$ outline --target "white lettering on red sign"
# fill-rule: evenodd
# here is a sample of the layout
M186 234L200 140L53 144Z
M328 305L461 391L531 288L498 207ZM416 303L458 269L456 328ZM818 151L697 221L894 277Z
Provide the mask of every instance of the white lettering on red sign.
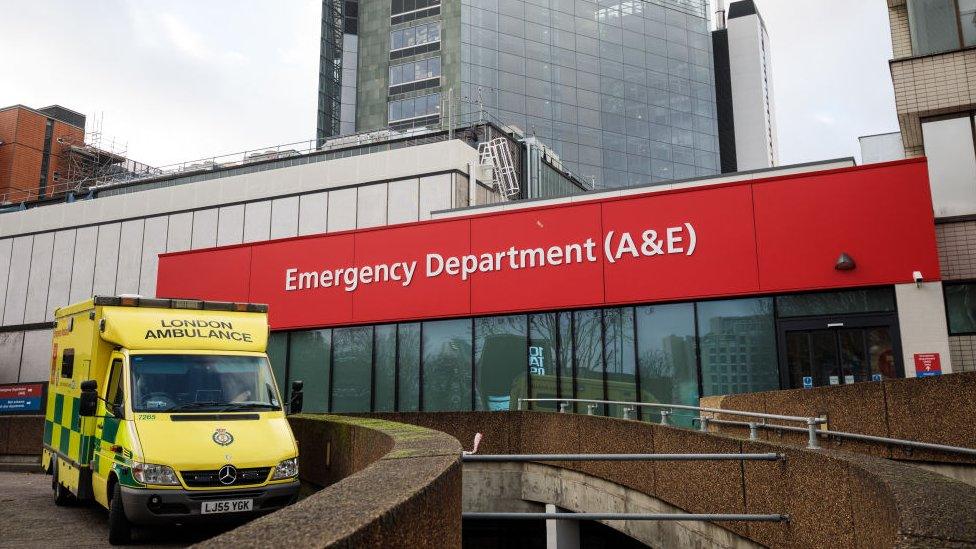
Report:
M447 256L434 252L427 253L423 260L425 277L430 278L442 276L458 277L465 281L479 274L510 270L516 270L599 262L597 242L591 237L583 241L546 247L520 248L512 246L507 249L477 254ZM371 265L334 267L317 270L305 270L295 267L285 268L284 291L294 291L341 287L349 293L364 285L395 282L407 287L413 282L420 259ZM619 261L673 255L691 256L697 247L697 235L692 224L687 222L679 226L667 227L662 231L647 229L637 233L608 231L603 240L603 256L610 264Z

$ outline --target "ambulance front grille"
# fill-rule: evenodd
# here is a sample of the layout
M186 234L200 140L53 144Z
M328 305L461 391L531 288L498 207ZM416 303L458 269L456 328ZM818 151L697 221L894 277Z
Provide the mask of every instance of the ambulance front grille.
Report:
M195 488L200 487L229 487L260 484L264 482L268 477L271 469L270 467L259 467L257 468L241 468L237 469L237 476L233 483L227 484L221 483L219 479L219 470L187 471L180 471L186 486Z

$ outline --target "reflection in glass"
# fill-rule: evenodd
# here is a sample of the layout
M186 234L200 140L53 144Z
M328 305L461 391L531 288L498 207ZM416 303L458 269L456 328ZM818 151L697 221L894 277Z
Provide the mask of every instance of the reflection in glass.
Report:
M573 349L576 366L576 382L577 398L603 400L604 396L604 376L602 326L602 310L573 311L574 333ZM606 406L598 406L596 409L598 413L606 414ZM578 411L585 413L587 408L585 404L580 404Z
M790 380L790 388L804 388L803 379L809 377L812 384L816 386L822 385L822 381L818 380L811 363L811 350L810 333L803 331L792 331L786 333L786 357Z
M865 330L866 334L870 369L868 380L875 380L874 375L879 375L886 379L896 377L896 365L891 334L889 328L880 327L876 328L870 328Z
M690 303L636 307L636 315L641 395L641 402L698 405L698 384L694 314L694 305ZM676 424L691 426L691 414L677 412L671 418ZM647 408L643 417L657 422L660 418L659 411Z
M471 360L472 345L471 320L467 319L424 322L422 336L423 360L422 364L423 372L423 407L425 411L463 411L470 410L472 397Z
M836 335L831 331L827 330L816 330L808 332L810 339L812 363L815 374L815 386L826 385L840 385L843 380L843 375L839 365L839 360Z
M608 400L631 402L638 401L634 338L634 313L633 308L619 308L605 309L603 314L604 324L604 349L606 364L606 378ZM608 414L613 417L623 417L623 405L610 405ZM635 410L633 418L638 417Z
M398 397L399 411L419 411L420 387L420 355L421 327L420 323L398 324L398 348L399 370Z
M890 312L895 311L895 299L891 287L881 288L845 291L784 295L776 297L777 313L779 317L789 317L880 312Z
M287 405L288 397L286 390L286 367L288 336L288 332L276 332L269 335L266 351L279 392Z
M777 389L779 385L776 353L772 298L758 298L702 302L698 304L698 323L703 387L704 395L729 394Z
M475 365L476 371L475 402L477 410L504 411L517 409L517 398L526 398L526 370L527 366L526 319L524 315L478 318L474 319L475 329Z
M914 55L918 56L947 51L959 48L959 38L955 5L955 0L909 0L908 7L910 32Z
M354 327L333 330L333 381L331 410L335 412L357 412L370 411L372 356L372 327Z
M558 312L557 315L559 346L558 344L559 378L559 398L576 398L575 386L573 352L573 325L571 312ZM575 411L578 407L571 403L567 408L568 411Z
M976 333L976 284L946 284L944 288L950 334L963 334Z
M393 411L395 403L394 395L395 389L396 363L396 325L389 324L374 327L375 380L374 385L374 411Z
M556 350L559 337L559 329L556 313L529 315L529 341L528 358L531 380L531 398L558 398L558 366L556 360ZM544 410L558 410L557 404L554 402L532 403L531 409ZM563 378L568 381L572 378Z
M289 369L289 387L292 380L302 380L304 384L303 391L303 412L319 413L328 411L329 383L329 367L331 339L331 329L295 332L290 335Z

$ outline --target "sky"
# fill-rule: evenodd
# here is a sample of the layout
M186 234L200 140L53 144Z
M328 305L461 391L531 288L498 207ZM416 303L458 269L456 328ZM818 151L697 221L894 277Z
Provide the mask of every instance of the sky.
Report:
M89 116L88 130L101 129L102 142L138 161L158 166L312 139L315 133L321 1L317 0L178 0L154 1L0 0L0 48L5 61L0 76L0 106L23 104L35 108L57 103ZM755 0L770 36L781 164L787 164L858 155L857 137L898 130L888 63L891 53L886 4L880 0Z

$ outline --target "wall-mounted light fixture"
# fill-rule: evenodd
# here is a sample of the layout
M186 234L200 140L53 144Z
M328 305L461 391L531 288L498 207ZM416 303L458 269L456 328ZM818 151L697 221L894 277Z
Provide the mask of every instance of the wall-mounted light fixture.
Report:
M834 268L840 271L848 271L852 270L856 268L856 263L852 257L848 254L846 252L842 252L836 260Z

